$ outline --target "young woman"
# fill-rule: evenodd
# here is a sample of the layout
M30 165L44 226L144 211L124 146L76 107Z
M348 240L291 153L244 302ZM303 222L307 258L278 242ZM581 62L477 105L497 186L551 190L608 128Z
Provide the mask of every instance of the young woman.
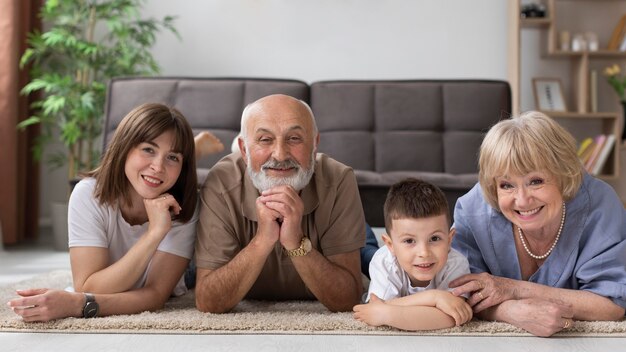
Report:
M73 191L69 203L69 243L74 292L44 289L30 289L17 292L21 297L7 303L25 321L44 321L67 317L88 317L136 313L161 309L171 295L181 295L187 291L182 277L193 253L196 230L197 214L196 210L197 198L196 153L193 133L187 121L179 111L161 104L150 103L137 107L122 120L102 159L100 166L79 182ZM213 136L204 134L199 138L202 148L211 152L219 151L221 143Z

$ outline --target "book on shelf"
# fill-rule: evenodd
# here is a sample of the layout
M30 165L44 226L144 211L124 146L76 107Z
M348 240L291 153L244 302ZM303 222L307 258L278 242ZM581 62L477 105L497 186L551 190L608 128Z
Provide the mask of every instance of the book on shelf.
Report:
M622 51L620 52L626 51L626 36L625 34L620 45L618 49L618 51Z
M589 85L590 90L589 88L590 96L589 95L590 102L590 111L596 113L594 112L598 112L598 106L597 83L597 70L593 69L590 72Z
M580 157L587 149L593 142L593 139L589 137L587 138L585 138L581 143L577 152L577 155Z
M591 154L585 164L585 168L587 172L591 174L595 163L600 152L606 140L606 135L602 134L600 134L594 138L594 147L591 153Z
M608 45L608 50L619 50L622 45L626 36L626 15L623 15L615 27L613 31L610 39Z
M594 143L592 138L590 137L589 137L584 139L581 143L579 148L577 154L583 165L587 162L594 148Z
M606 137L606 140L601 150L593 167L591 174L596 175L600 174L600 173L607 161L610 154L613 149L615 142L615 136L612 134Z

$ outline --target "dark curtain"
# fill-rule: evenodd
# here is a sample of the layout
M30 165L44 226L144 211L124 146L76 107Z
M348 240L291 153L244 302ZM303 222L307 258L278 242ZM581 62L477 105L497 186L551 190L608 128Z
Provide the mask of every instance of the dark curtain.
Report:
M30 147L38 132L38 128L32 128L26 131L18 131L15 125L29 116L29 100L19 95L20 90L28 80L27 70L19 70L19 59L26 47L27 33L41 26L37 13L43 0L0 0L0 224L2 228L2 242L8 245L15 244L25 239L35 238L38 234L39 202L39 165L33 159Z

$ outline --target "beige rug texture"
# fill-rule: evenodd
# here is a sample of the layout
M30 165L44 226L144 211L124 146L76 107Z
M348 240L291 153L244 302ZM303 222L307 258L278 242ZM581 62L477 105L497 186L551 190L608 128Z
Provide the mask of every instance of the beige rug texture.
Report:
M146 312L140 314L103 317L92 319L69 318L45 323L25 323L6 306L6 302L16 296L15 289L44 287L53 288L63 288L71 285L71 273L67 271L56 271L18 283L0 288L0 331L7 332L99 333L172 334L290 334L399 335L498 336L531 336L522 330L509 324L474 320L460 327L440 330L419 332L408 332L386 327L374 328L355 320L350 313L330 313L320 303L307 301L273 302L247 301L241 302L231 313L223 314L201 313L195 309L193 290L184 296L171 299L163 310L154 313ZM626 336L626 320L619 322L574 322L573 327L555 336L608 336L615 337Z

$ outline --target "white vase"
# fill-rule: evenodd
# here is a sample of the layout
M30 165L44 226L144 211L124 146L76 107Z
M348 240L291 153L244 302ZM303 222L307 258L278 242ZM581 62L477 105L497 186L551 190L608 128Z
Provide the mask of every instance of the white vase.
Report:
M54 241L54 246L55 250L62 251L68 251L68 202L51 202L50 206L51 210L52 221Z

